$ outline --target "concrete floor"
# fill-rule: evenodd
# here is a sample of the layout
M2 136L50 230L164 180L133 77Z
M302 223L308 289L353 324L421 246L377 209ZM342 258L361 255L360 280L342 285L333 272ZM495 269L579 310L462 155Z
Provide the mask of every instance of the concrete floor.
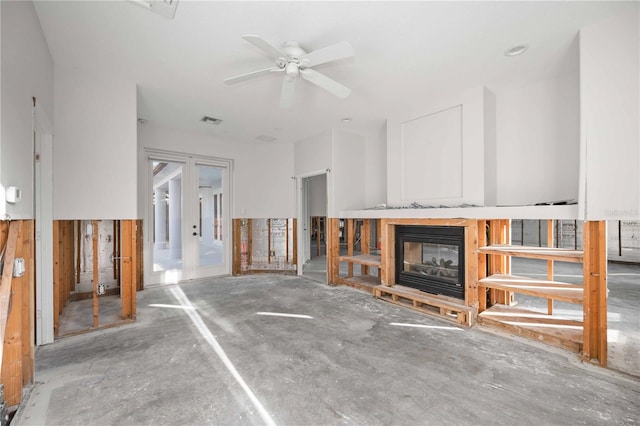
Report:
M575 355L538 344L476 328L466 329L392 305L349 287L330 287L301 277L266 275L212 279L179 286L157 287L138 293L138 323L65 338L39 348L36 354L36 384L11 424L19 425L143 425L186 424L376 425L449 424L463 425L636 424L640 421L640 381L633 377L579 362Z

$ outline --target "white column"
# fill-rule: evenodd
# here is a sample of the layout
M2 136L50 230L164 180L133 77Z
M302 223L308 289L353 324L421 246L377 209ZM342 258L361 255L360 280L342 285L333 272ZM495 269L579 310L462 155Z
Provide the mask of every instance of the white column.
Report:
M202 196L202 227L201 231L202 237L202 242L207 245L213 245L213 225L214 227L213 220L214 207L213 198L213 188L200 188L200 192Z
M216 224L217 228L217 238L220 242L223 238L222 231L222 221L227 218L222 218L222 194L220 191L217 195L217 200L218 200L216 208L217 212L216 213L217 220L218 219Z
M166 213L165 196L167 192L165 188L156 188L154 192L155 196L154 222L155 234L155 248L162 249L166 248Z
M169 239L170 259L181 259L182 253L181 228L182 230L181 209L182 200L181 191L181 179L173 179L169 180Z

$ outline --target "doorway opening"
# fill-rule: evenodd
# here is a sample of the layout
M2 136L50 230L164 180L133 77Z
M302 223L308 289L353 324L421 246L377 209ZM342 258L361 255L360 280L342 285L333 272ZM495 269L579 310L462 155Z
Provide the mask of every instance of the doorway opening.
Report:
M300 221L302 222L303 242L301 249L303 256L302 275L312 280L323 283L327 283L327 227L327 174L323 173L306 177L301 179Z

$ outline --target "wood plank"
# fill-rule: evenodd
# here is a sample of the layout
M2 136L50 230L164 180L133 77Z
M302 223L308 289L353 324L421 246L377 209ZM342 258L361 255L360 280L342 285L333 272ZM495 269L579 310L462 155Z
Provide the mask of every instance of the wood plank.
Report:
M580 251L569 249L559 248L537 247L519 246L507 244L491 244L491 245L478 248L480 253L499 255L504 255L528 258L578 263L582 262L584 254Z
M478 256L477 252L478 242L478 226L476 221L472 221L464 228L465 242L465 305L478 308Z
M373 294L375 287L380 285L380 281L378 277L369 275L358 275L351 277L346 277L342 278L342 284L359 289L365 290Z
M23 223L22 236L23 234L23 256L26 268L24 280L22 303L22 370L23 386L33 384L35 364L34 360L35 340L34 326L35 314L35 256L34 231L35 225L33 220L25 220Z
M326 243L327 251L327 266L328 272L327 276L329 284L337 285L340 284L339 269L339 260L338 260L340 251L339 232L339 223L340 219L336 218L327 218L327 239Z
M476 279L479 281L487 276L487 256L484 254L477 251L477 260L478 258L477 270L478 274ZM478 234L478 246L483 246L487 244L487 230L488 224L486 220L480 220L477 222ZM483 286L481 282L478 282L478 312L484 311L487 307L487 289Z
M233 219L232 224L232 245L233 249L232 262L232 275L236 276L241 275L241 267L242 251L241 253L242 243L241 235L242 227L242 223L243 219Z
M552 249L554 245L554 220L547 220L547 246ZM550 259L547 262L547 280L552 281L554 280L554 260ZM547 311L548 315L553 315L553 299L548 299L547 304ZM524 233L522 239L524 240Z
M347 234L347 250L348 256L354 256L354 240L356 221L352 219L345 220L345 230ZM348 263L347 267L348 271L348 276L351 277L353 276L353 263Z
M122 319L128 319L132 318L132 289L136 287L132 280L134 273L132 266L133 249L132 245L135 234L132 228L132 221L128 220L122 220L121 223L121 284L121 313Z
M76 220L76 266L75 283L80 283L81 273L81 259L82 255L81 251L82 235L82 225L80 220ZM73 289L75 291L75 285Z
M0 310L2 317L0 324L2 328L3 344L0 361L1 367L1 381L4 385L4 398L9 407L19 404L21 399L23 379L22 374L22 304L24 277L12 277L14 269L14 258L23 258L23 248L22 221L12 221L10 225L10 233L4 260L4 268L2 278L2 285ZM16 235L11 235L12 230ZM5 291L8 286L9 292Z
M360 242L361 246L361 254L370 254L370 240L371 234L370 219L365 219L362 221ZM361 265L361 275L369 275L369 265Z
M550 281L527 277L504 274L495 274L479 281L484 286L489 288L534 296L544 298L549 298L561 301L578 304L582 304L584 299L583 287L578 285L555 281Z
M502 305L495 305L478 315L478 323L501 329L517 335L576 352L582 351L582 332L583 326L582 322L555 316L550 316L540 312Z
M99 250L98 239L99 229L97 220L92 220L92 241L93 243L92 248L93 270L93 327L95 328L99 326L99 304L97 292L98 288L99 278Z
M297 261L298 257L297 246L298 243L297 238L297 219L293 217L292 228L292 254L293 252L292 261L293 265L296 265L296 271L297 269Z
M53 220L53 263L54 261L53 270L53 301L54 307L53 311L54 319L54 336L59 336L60 314L61 310L60 305L60 275L61 271L60 256L60 248L61 244L60 239L60 229L61 221L57 220Z
M347 255L339 256L339 261L344 262L348 262L363 265L376 267L380 267L381 263L381 255L363 254L360 255Z
M607 366L607 261L606 244L606 221L586 221L583 229L584 259L584 344L583 356L585 360L590 361L595 358L603 368Z
M381 285L373 288L375 297L379 299L391 302L419 312L454 321L461 325L470 327L475 320L476 312L475 308L461 304L459 300L443 296L433 295L427 294L411 288L396 285L392 287Z

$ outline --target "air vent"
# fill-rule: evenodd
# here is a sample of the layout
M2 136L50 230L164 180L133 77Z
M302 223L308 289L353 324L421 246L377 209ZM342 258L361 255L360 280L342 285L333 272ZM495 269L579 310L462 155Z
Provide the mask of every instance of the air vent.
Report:
M129 0L168 19L174 19L177 7L178 0Z
M200 121L207 123L214 124L214 125L218 125L223 121L220 119L208 116L204 116Z
M271 136L262 134L258 136L257 135L256 139L265 142L272 142L276 140L278 138Z

